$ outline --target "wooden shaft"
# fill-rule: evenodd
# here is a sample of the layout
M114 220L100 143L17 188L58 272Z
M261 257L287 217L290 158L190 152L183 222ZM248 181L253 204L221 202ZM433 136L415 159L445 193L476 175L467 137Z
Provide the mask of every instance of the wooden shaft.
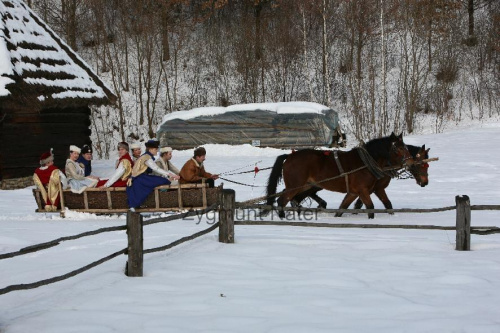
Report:
M415 162L414 164L426 163L434 161L438 161L440 159L437 157L433 158L430 158L422 160L423 161Z

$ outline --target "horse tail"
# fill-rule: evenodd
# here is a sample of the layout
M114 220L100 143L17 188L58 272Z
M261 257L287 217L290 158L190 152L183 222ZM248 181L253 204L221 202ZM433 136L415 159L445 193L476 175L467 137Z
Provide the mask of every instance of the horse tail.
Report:
M282 177L283 164L286 159L290 154L285 154L277 157L272 169L270 176L268 180L267 189L267 205L273 205L274 201L275 201L275 197L277 186Z

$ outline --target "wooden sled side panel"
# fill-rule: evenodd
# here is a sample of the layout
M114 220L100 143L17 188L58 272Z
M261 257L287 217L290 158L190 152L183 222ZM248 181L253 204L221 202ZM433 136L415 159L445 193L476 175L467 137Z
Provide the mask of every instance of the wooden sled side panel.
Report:
M222 185L215 188L208 188L206 184L185 184L181 185L166 185L158 187L150 194L141 207L136 209L137 212L161 212L182 210L189 209L203 209L217 202L219 193L222 189ZM62 191L64 202L64 206L72 210L83 212L102 214L121 213L126 212L129 208L127 202L126 188L91 188L78 195L68 190ZM46 212L44 208L39 189L34 189L33 194L37 203L38 208L35 212Z

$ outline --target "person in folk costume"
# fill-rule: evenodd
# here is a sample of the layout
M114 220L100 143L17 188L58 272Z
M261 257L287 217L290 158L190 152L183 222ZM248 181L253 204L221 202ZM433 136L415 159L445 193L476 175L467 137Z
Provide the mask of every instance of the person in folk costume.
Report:
M51 151L42 154L40 158L40 167L35 170L33 177L34 182L40 191L45 204L45 211L56 211L58 207L60 198L60 194L59 192L60 188L59 184L62 183L63 190L68 187L66 176L54 164L54 157Z
M202 183L204 178L209 187L214 187L214 181L220 177L216 174L212 174L205 171L203 163L206 158L206 151L204 147L199 147L194 150L194 156L184 164L179 174L181 178L180 181L181 184L190 183Z
M81 148L81 152L76 162L79 164L82 169L84 169L84 176L86 177L91 175L92 169L91 163L92 157L92 150L88 145L85 145Z
M172 157L172 148L170 147L163 147L161 148L160 149L160 158L156 160L155 164L156 163L158 167L165 171L175 173L173 174L179 175L180 170L170 162L170 161ZM177 185L178 181L174 180L172 182L171 180L171 185ZM155 171L154 170L153 174L157 175L161 175Z
M158 186L171 184L171 180L178 180L179 176L161 169L154 163L154 156L158 153L159 142L155 140L150 140L146 142L146 151L134 164L132 171L132 176L129 180L129 185L126 190L127 194L127 200L131 211L133 211L143 203L151 192ZM160 176L156 176L151 173L154 171L162 175Z
M132 156L131 156L133 161L135 162L141 155L141 147L139 143L134 143L130 145L131 153L132 151Z
M96 177L91 175L86 177L84 169L76 162L82 149L76 146L72 145L70 147L70 153L69 157L66 161L65 171L67 176L68 182L70 186L72 192L79 194L83 192L87 188L91 188L96 186L99 179Z
M99 181L97 187L127 187L127 182L132 173L132 169L134 164L130 155L129 154L129 147L128 143L124 142L120 142L117 147L118 151L119 158L116 163L116 167L115 171L111 177L107 180L103 180Z

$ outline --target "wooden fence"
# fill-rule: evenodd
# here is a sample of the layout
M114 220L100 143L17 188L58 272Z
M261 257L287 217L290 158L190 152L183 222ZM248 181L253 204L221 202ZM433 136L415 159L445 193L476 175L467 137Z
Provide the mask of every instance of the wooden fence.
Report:
M194 210L162 218L148 220L143 223L141 214L136 213L127 215L127 225L97 229L98 230L89 231L76 235L63 237L50 241L23 248L18 251L8 253L0 254L0 260L11 258L47 249L58 245L63 242L100 234L106 232L114 232L127 229L129 247L118 251L82 267L65 274L31 283L10 285L0 289L0 295L19 290L25 290L37 288L73 277L114 258L124 254L129 254L129 259L128 263L131 267L133 274L142 269L142 264L143 254L166 250L182 243L201 236L212 231L218 227L220 223L216 223L211 227L189 236L184 237L169 244L161 247L144 250L137 259L130 260L130 254L136 254L135 247L139 240L135 239L140 233L140 244L142 244L142 226L162 222L167 222L182 219L193 216L205 214L216 209L218 205L214 204L202 210ZM125 270L128 276L140 276L129 274L127 266Z
M235 203L235 191L226 189L222 191L219 204L219 242L228 243L234 243L234 225L269 225L311 227L344 228L390 228L413 229L442 230L456 230L456 251L470 251L470 234L485 234L500 233L500 228L495 226L481 227L471 227L471 210L500 210L500 205L491 205L471 206L469 196L456 196L456 205L442 208L422 209L367 209L353 210L337 209L319 210L326 213L348 212L365 213L391 213L395 212L404 213L429 213L456 210L456 226L412 225L363 224L298 222L280 221L234 221L236 208L272 209L272 206ZM143 276L142 258L145 251L143 250L142 217L136 213L130 213L127 217L127 225L129 237L128 258L128 276ZM300 208L284 208L285 211L296 211Z
M175 245L169 247L167 246L155 249L143 250L143 225L145 225L141 214L129 211L127 214L127 223L128 245L127 251L128 259L126 266L126 275L132 277L139 277L143 276L143 257L145 253L149 253L164 250L192 239L196 238L209 232L219 227L219 242L226 243L234 243L234 218L235 196L235 190L227 189L220 192L219 200L219 221L209 228L191 236L180 239ZM158 218L153 221L154 223L165 222L165 218ZM152 220L146 221L146 223L151 224Z
M58 245L62 242L107 232L112 232L127 229L128 241L127 249L123 249L69 273L48 279L26 284L11 285L0 289L0 295L13 291L31 289L57 282L84 272L122 254L127 254L128 258L125 271L127 276L134 277L143 276L143 260L144 254L163 251L208 233L219 227L219 242L226 243L234 243L234 225L271 225L340 228L391 228L414 229L443 230L456 230L456 251L470 251L470 234L487 234L500 233L500 228L495 226L491 227L485 227L471 226L471 210L500 210L500 205L487 205L471 206L468 196L456 196L456 206L428 209L395 209L389 210L381 209L341 210L337 209L319 210L326 213L348 212L367 213L390 213L394 212L409 213L426 213L456 210L456 226L412 225L355 224L341 223L328 223L257 221L235 221L235 213L237 208L273 208L265 205L248 205L235 202L235 190L225 189L220 192L218 202L203 210L191 211L166 217L151 219L144 221L141 214L134 212L127 212L127 225L100 229L86 232L77 235L62 237L55 240L30 246L15 252L0 254L0 260L14 257L46 249ZM182 219L188 217L207 213L217 209L219 216L219 221L208 228L189 236L184 237L164 246L143 250L143 227L152 224ZM297 211L297 208L285 208L284 211Z

